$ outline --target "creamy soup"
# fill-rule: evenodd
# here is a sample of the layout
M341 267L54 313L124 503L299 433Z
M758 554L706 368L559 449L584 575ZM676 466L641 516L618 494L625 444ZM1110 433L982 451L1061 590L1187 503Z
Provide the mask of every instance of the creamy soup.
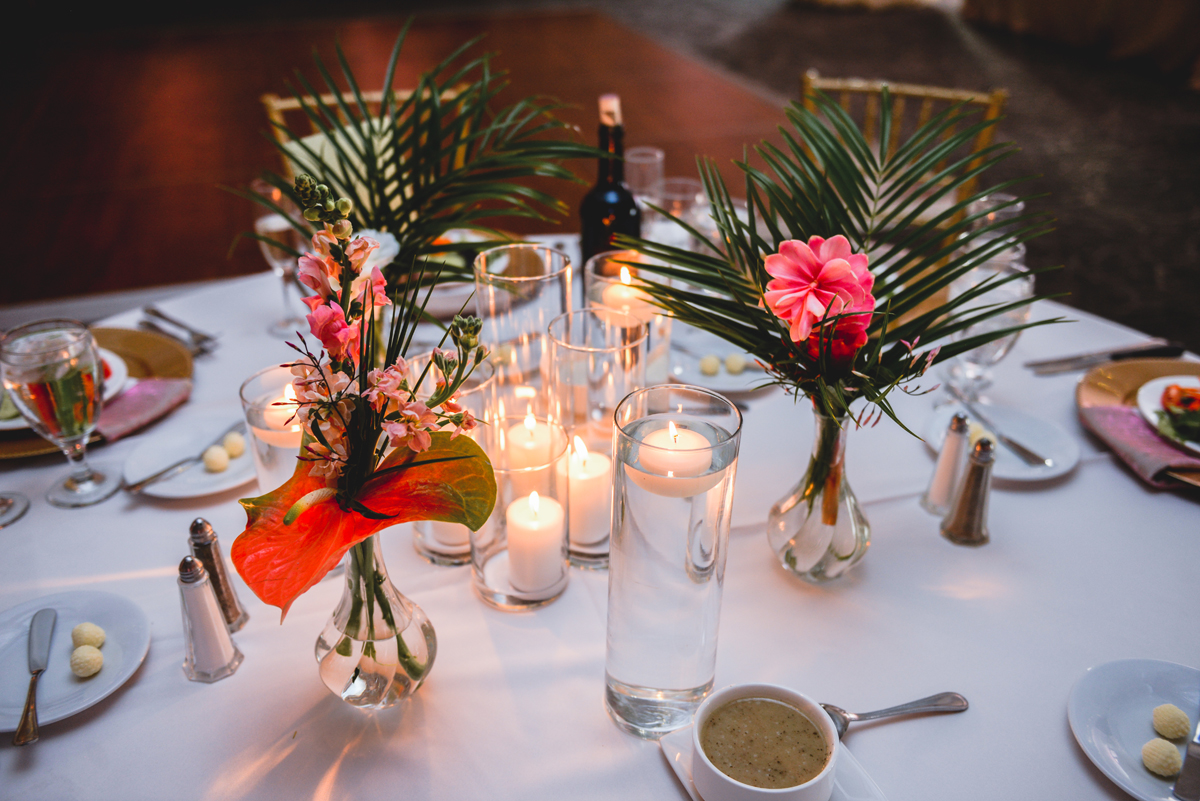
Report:
M831 749L817 726L796 708L777 700L764 698L743 698L729 702L716 709L706 720L700 733L701 747L710 760L721 772L742 783L762 788L785 788L805 783L819 774L828 760Z

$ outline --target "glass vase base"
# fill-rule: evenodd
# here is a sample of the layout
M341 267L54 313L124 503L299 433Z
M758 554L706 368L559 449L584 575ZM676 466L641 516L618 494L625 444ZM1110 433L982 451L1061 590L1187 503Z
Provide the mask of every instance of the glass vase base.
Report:
M427 675L431 659L420 663L412 654L416 649L398 642L404 633L385 640L367 641L348 638L331 622L317 640L315 651L321 679L330 690L352 706L363 709L381 709L393 706L416 692ZM427 622L414 620L409 628L419 627L425 641L424 647L418 650L429 652L434 648L432 629Z
M644 739L657 739L670 732L690 724L696 709L712 690L713 680L698 687L684 690L664 690L627 684L619 681L606 674L605 702L608 713L616 725L624 731Z
M45 498L51 505L62 508L75 508L93 505L105 500L114 495L122 485L119 468L109 466L101 470L93 468L87 480L79 480L72 474L56 484L46 493Z
M590 545L583 545L572 542L569 547L568 554L570 563L573 567L590 570L606 570L609 565L609 550L610 540L607 536L601 542Z

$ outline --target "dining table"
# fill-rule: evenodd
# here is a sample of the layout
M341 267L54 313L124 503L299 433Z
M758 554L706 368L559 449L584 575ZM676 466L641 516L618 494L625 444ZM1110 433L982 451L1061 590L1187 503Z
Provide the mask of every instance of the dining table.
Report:
M871 546L862 562L836 582L806 584L783 569L766 541L767 512L801 479L813 441L809 403L771 386L735 395L743 419L720 617L715 686L756 682L779 684L851 711L868 711L948 690L964 694L968 711L852 725L843 743L887 799L1120 799L1128 796L1083 753L1067 720L1068 697L1088 668L1130 658L1200 667L1200 626L1196 625L1200 524L1196 492L1155 490L1143 483L1079 423L1074 390L1083 372L1036 377L1023 362L1144 342L1143 333L1044 299L1033 304L1033 320L1064 319L1025 331L996 370L988 402L1018 409L1059 426L1078 446L1081 458L1067 475L1036 482L993 481L987 515L990 543L966 548L941 537L938 519L919 505L937 456L922 439L888 419L849 432L845 473L871 524ZM250 621L232 637L245 659L233 675L211 684L187 680L178 575L193 520L207 519L227 552L247 523L238 499L269 491L255 482L201 497L159 498L122 493L83 510L51 507L42 494L66 469L61 455L0 462L0 490L23 492L32 502L24 518L0 531L0 612L60 592L99 591L124 597L150 620L150 645L143 663L119 689L87 709L42 727L40 741L21 748L0 737L0 799L472 799L538 801L689 798L658 743L621 732L604 709L607 571L572 568L565 593L545 607L513 614L488 607L472 588L471 568L432 565L414 551L410 524L393 526L380 534L393 583L426 611L437 633L437 657L426 684L400 707L375 712L354 709L326 689L318 675L312 646L343 592L341 578L319 581L282 616L232 578ZM217 419L240 420L239 385L258 369L292 360L295 351L266 331L278 304L278 278L263 273L211 282L157 303L160 309L218 337L217 348L194 359L191 398L154 425L90 452L95 466L118 470L139 447ZM919 435L942 395L913 389L891 395L898 418ZM0 701L23 697L28 675L0 675ZM106 328L135 328L142 314L135 308L97 322ZM50 658L61 670L70 652L68 631L57 631ZM928 391L942 379L936 367L919 382ZM542 240L573 248L570 236ZM6 630L7 644L26 633Z

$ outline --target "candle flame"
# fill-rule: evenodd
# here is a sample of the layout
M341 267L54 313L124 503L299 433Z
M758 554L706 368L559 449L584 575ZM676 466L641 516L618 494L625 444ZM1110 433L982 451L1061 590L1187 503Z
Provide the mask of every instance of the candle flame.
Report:
M285 386L284 395L285 402L297 402L297 396L295 391L293 385L289 383Z
M620 273L621 282L626 285L631 285L631 274L628 268L628 266L622 265Z
M575 454L585 466L589 455L586 445L580 436L575 435L573 441Z
M669 434L671 438L673 443L678 443L678 431L673 421L669 421L668 426Z
M524 419L524 425L532 439L536 425L536 419L531 409Z
M538 516L539 508L539 497L537 491L532 491L529 497L529 504L532 514L536 517Z

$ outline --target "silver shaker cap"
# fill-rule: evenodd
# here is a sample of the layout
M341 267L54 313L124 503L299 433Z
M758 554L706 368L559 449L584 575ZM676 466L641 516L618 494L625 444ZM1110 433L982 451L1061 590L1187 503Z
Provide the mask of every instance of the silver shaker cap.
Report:
M202 563L194 557L190 555L184 557L179 564L179 580L186 584L196 583L202 580L206 577L206 572Z

